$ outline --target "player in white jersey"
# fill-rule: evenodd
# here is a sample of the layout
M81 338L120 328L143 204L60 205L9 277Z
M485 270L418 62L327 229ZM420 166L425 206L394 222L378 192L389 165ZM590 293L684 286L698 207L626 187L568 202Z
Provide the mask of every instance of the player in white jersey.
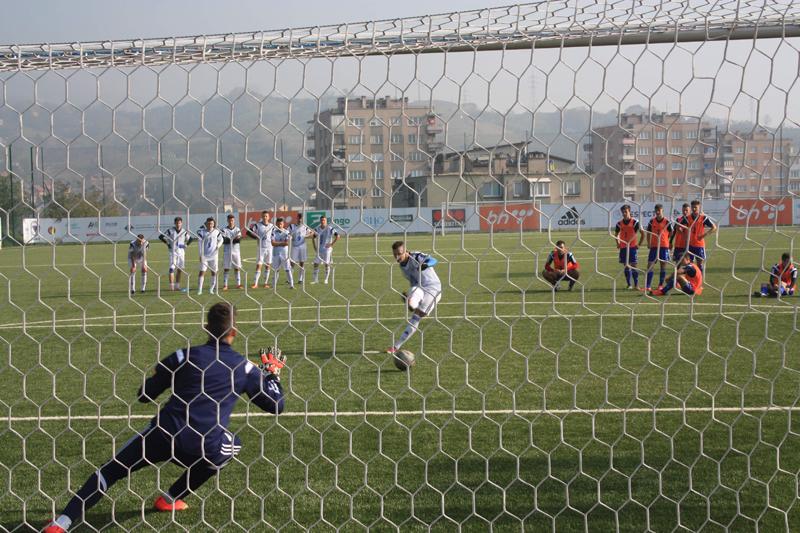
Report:
M237 288L242 289L241 278L241 270L242 264L240 250L240 243L242 236L240 228L236 227L234 214L227 215L227 226L222 229L223 241L223 266L224 270L223 291L228 291L228 285L229 271L232 267L235 273Z
M185 251L188 245L192 243L194 239L187 230L183 228L183 219L180 217L174 217L174 227L171 227L157 237L168 246L169 256L169 274L170 290L181 290L180 284L182 273L185 273Z
M261 220L246 229L248 236L258 240L256 263L256 270L253 284L251 288L257 288L261 274L262 268L266 268L264 288L269 288L269 277L273 254L272 235L275 225L270 222L270 213L265 210L261 212Z
M312 238L312 244L316 251L316 256L313 263L313 284L318 283L319 269L320 264L324 264L325 268L325 274L324 283L328 284L331 267L333 247L340 237L338 232L331 226L327 222L327 217L323 215L320 219L320 224Z
M222 233L216 226L215 218L209 217L206 221L205 225L198 230L198 242L200 265L198 280L198 290L197 294L201 295L203 291L204 277L206 270L210 270L212 281L209 293L215 293L217 286L218 252L224 241Z
M393 254L400 267L403 274L408 280L411 288L402 296L412 314L404 331L392 347L387 350L388 353L394 353L417 331L420 320L432 312L435 306L441 299L442 286L438 276L433 269L438 261L432 257L420 252L407 252L404 241L396 241L392 246Z
M291 263L288 256L288 247L291 239L289 231L284 226L284 222L283 218L276 218L276 226L273 231L272 236L273 255L272 260L272 269L274 273L274 278L273 285L277 288L280 267L285 269L288 279L289 287L294 289L293 276L291 268Z
M302 284L304 281L304 264L307 260L307 249L306 238L312 238L315 234L313 230L303 223L302 214L298 214L296 223L292 224L289 229L291 237L291 265L298 264L299 268L298 282Z
M144 293L146 289L148 267L146 258L149 247L149 243L145 238L143 234L139 234L135 240L131 240L128 252L128 261L130 269L129 282L129 289L131 294L135 294L135 274L138 267L141 271L141 292Z

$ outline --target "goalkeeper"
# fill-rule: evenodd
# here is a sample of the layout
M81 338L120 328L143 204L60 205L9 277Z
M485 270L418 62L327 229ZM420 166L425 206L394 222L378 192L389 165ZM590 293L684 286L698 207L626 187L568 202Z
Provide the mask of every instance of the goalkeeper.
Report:
M208 342L204 345L178 350L159 362L152 376L146 379L138 394L140 402L149 403L172 385L172 393L167 402L144 430L129 440L112 459L91 475L59 516L44 529L45 533L61 533L83 518L85 512L97 503L113 484L145 466L170 461L184 468L184 472L172 486L154 501L155 510L165 512L186 510L188 506L182 499L194 491L219 472L241 449L240 439L227 429L233 409L240 395L245 394L262 410L278 415L284 408L284 394L278 377L286 359L277 349L261 350L261 369L231 348L236 337L235 310L230 304L218 303L210 308L207 317Z

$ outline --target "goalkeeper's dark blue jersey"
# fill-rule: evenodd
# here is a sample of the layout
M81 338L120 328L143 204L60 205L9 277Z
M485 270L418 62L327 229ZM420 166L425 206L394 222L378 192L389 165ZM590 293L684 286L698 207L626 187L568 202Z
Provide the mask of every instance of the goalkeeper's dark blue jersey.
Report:
M168 388L172 387L172 394L151 423L163 429L174 437L174 444L184 453L195 455L215 455L220 450L230 446L232 436L227 430L232 412L237 401L242 394L246 394L257 406L269 413L278 414L284 410L284 399L281 385L274 375L264 372L225 343L210 342L204 345L178 350L162 360L156 366L154 374L146 380L139 392L139 401L144 402L152 401Z

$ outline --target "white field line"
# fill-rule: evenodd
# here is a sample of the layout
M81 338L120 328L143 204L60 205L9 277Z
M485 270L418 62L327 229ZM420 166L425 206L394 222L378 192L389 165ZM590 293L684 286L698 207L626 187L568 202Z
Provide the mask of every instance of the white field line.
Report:
M671 413L743 413L796 412L800 411L800 406L750 406L746 407L689 407L649 408L547 409L516 409L454 410L438 409L424 410L380 411L325 411L285 412L276 418L370 417L423 416L483 416L487 417L504 415L525 416L605 415L610 414L648 414ZM155 415L129 414L131 415L85 415L63 416L31 416L7 417L2 420L10 423L21 422L88 421L148 420ZM262 411L251 413L233 413L232 418L251 418L272 417L276 416Z
M588 308L592 306L627 305L634 307L647 306L679 306L686 309L687 302L670 302L647 301L614 303L607 301L582 301L524 300L526 301L472 301L440 302L436 307L455 306L490 306L494 307L539 305L555 303L560 306L579 306ZM374 304L343 304L270 307L266 305L256 308L238 308L238 314L253 312L284 313L286 312L333 309L346 310L357 308L382 308L393 306L403 307L401 303ZM55 319L55 326L65 326L72 322L87 323L97 321L115 321L137 318L173 317L183 315L196 315L199 310L187 311L177 311L173 307L173 311L118 315L107 315L92 317L78 317ZM777 309L771 304L721 304L728 308L745 308L745 311L725 311L693 313L693 315L720 314L724 315L754 313L782 314L793 313L800 310L797 306L787 309ZM53 326L54 320L41 320L0 324L0 329L28 327ZM662 316L662 313L641 313L632 311L628 313L569 314L569 316L644 316ZM720 303L704 302L693 302L692 307L720 307ZM554 313L542 315L522 314L513 316L534 318L539 317L560 316ZM438 318L486 318L478 315L460 315L455 317L442 316ZM686 313L664 313L664 316L686 315ZM326 318L320 320L345 320L345 318L330 319ZM497 315L498 318L509 318L510 316ZM366 320L362 318L350 318L350 320ZM256 323L241 320L240 323Z
M66 328L117 327L163 327L186 326L198 326L200 322L125 322L112 321L108 322L85 324L55 324L49 323L32 325L8 324L0 325L0 330L19 329ZM525 314L503 315L450 315L446 316L438 315L434 318L441 320L506 319L510 320L527 318L533 319L558 318L564 316L568 318L606 318L610 317L621 318L630 318L632 313L605 313L601 314ZM361 322L378 322L390 320L404 321L406 316L382 316L380 320L374 317L346 317L299 319L280 319L279 322L285 322L290 325L296 323ZM685 313L635 313L635 317L689 317L690 315ZM264 321L246 320L236 320L240 324L247 324L260 325L265 323L269 324L277 320L264 319ZM799 310L781 310L769 312L770 316L779 315L792 315L797 314ZM690 316L723 316L717 312L694 312ZM724 316L748 315L754 311L733 311L724 313Z

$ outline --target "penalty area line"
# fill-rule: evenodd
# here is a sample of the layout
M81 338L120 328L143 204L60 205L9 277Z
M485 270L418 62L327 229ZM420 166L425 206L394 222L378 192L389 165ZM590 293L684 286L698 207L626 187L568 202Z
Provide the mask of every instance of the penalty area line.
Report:
M750 406L748 407L681 407L647 408L547 409L520 409L466 410L461 409L451 410L444 409L385 411L324 411L284 412L276 418L374 417L441 416L553 416L562 417L568 415L596 415L686 413L712 414L719 413L746 413L751 414L781 412L787 413L800 412L800 406ZM3 419L9 423L22 422L94 421L116 421L152 419L154 415L134 415L86 415L64 416L31 416L9 417ZM239 419L273 417L277 415L262 412L234 413L231 417Z

